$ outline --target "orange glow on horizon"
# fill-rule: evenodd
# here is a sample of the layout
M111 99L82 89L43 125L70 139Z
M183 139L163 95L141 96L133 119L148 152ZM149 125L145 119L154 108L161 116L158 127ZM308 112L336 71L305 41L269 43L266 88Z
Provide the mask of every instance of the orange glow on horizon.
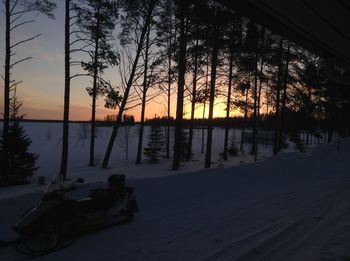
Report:
M219 99L216 99L214 106L213 117L214 118L225 118L226 116L226 104ZM202 119L203 118L203 114L204 104L197 104L195 109L195 113L194 118L198 119ZM191 106L190 102L185 104L184 114L184 118L186 119L190 119L191 117ZM238 110L231 110L230 113L230 117L236 117L244 115ZM207 103L205 107L205 109L204 118L208 118L209 112L209 103Z

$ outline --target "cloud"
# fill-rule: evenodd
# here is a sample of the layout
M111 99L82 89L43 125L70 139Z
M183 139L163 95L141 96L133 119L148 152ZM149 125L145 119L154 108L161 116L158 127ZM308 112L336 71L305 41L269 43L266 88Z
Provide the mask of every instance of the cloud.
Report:
M63 65L64 63L64 55L61 51L55 50L51 50L50 52L45 50L46 51L41 50L43 51L40 51L40 55L42 59L53 65Z

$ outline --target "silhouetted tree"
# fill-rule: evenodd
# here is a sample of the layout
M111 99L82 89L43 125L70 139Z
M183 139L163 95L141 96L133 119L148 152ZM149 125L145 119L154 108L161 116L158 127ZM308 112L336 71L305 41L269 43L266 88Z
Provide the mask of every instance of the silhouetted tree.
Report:
M229 18L231 14L225 12L226 10L221 9L215 4L213 5L208 5L206 9L203 10L208 21L207 27L208 33L206 41L210 49L211 61L210 77L209 106L208 122L207 135L206 152L205 161L205 168L209 168L211 164L212 137L213 125L214 102L215 96L216 85L217 75L217 68L219 64L219 52L223 45L224 41L223 37L226 35L222 32L226 29L226 25L230 18Z
M232 92L234 63L236 59L235 54L239 52L241 48L242 44L242 29L241 31L242 26L241 17L236 17L233 21L230 26L228 32L228 43L226 48L228 53L228 85L226 105L226 118L225 131L224 142L223 159L226 160L228 159L228 140L230 124L230 113L232 105L231 100Z
M159 19L155 23L157 31L157 35L158 39L157 44L164 49L162 54L163 58L162 68L160 70L160 87L165 91L166 95L166 102L167 118L170 119L171 117L171 97L173 93L173 88L172 86L175 81L175 70L173 61L175 57L176 49L176 34L175 11L175 5L174 0L162 0L160 6ZM168 124L166 134L166 158L169 159L170 157L170 124ZM171 121L166 121L169 123Z
M71 63L70 59L71 53L71 18L70 14L71 8L71 0L65 0L65 23L64 27L65 33L65 42L64 46L65 57L64 68L65 72L64 95L64 100L63 123L63 127L62 146L61 159L60 170L59 174L63 180L66 179L67 173L68 158L69 130L69 120L70 98L70 84L71 80L70 69Z
M7 166L7 171L2 171L0 177L0 185L6 186L11 185L25 184L28 183L27 178L33 176L38 168L36 165L37 155L28 151L32 141L25 133L24 127L20 126L19 120L23 118L23 115L19 115L19 110L22 104L18 99L16 92L17 84L14 84L12 92L12 96L10 100L10 122L6 140L2 132L0 139L0 169L4 170L4 167Z
M132 132L135 121L133 115L128 115L124 114L123 117L123 121L122 126L120 130L120 134L118 141L119 145L124 149L125 153L125 160L128 161L129 151L129 147L130 139L132 138L133 134Z
M157 37L153 37L150 39L151 28L153 23L150 23L146 37L145 46L143 52L144 63L143 78L143 82L139 88L141 94L138 94L141 100L141 112L140 123L138 144L136 160L136 165L141 163L143 140L144 127L146 107L146 103L156 97L163 92L158 90L154 95L153 93L149 98L148 92L151 87L154 87L158 77L154 71L156 70L161 61L160 57L158 57L159 53L152 53L151 51L154 44L158 41Z
M153 13L158 0L136 1L123 0L121 2L124 15L122 25L121 44L127 47L130 44L135 43L135 55L130 61L131 67L130 71L124 80L125 84L124 93L120 104L118 113L111 135L103 161L102 166L103 168L107 168L114 142L120 125L122 120L122 116L127 104L130 92L135 80L134 78L139 62L140 54L144 47L144 44L147 32L152 19ZM133 38L132 33L136 33L136 38Z
M164 138L163 131L161 127L153 124L150 128L150 134L149 132L147 147L144 148L144 155L148 158L148 162L153 163L158 163L159 159L159 158L164 151Z
M150 85L147 77L149 57L149 49L150 45L149 41L150 35L150 25L147 30L145 47L144 72L144 78L142 86L141 110L141 117L140 121L139 138L137 152L136 160L136 164L140 164L141 162L141 157L143 138L144 127L145 111L147 95L147 92Z
M100 76L108 66L114 66L118 64L118 56L115 51L112 50L111 40L113 40L112 33L115 27L116 20L118 16L118 9L116 1L104 0L80 0L73 6L77 17L77 25L81 31L79 36L84 39L88 47L86 51L92 61L84 62L83 60L82 65L83 69L91 75L93 79L92 87L88 87L87 90L92 99L91 126L90 151L89 166L95 166L94 157L96 118L96 102L97 96L103 94L105 90L103 82L99 80Z
M11 80L11 73L16 65L33 58L30 56L19 59L13 62L12 59L16 53L15 48L21 45L29 42L40 36L42 34L39 34L13 42L11 39L13 39L12 34L17 30L28 24L35 22L35 20L28 18L28 15L38 13L44 14L50 18L55 18L52 12L56 5L53 1L47 0L18 0L14 1L8 0L4 0L3 2L5 9L5 55L4 78L4 118L2 136L5 142L2 144L4 145L3 150L4 164L2 171L6 173L8 172L8 164L9 160L7 158L8 154L6 150L11 149L6 147L9 143L6 140L9 132L10 116L10 92L19 82Z
M289 69L291 56L290 49L290 45L288 42L288 45L285 60L285 64L283 88L281 104L280 122L279 126L278 143L278 150L281 150L283 146L283 140L285 125L286 104L287 102L287 91L289 75Z
M189 20L187 29L188 33L188 52L187 50L188 58L188 73L192 74L192 83L191 81L192 89L188 88L191 103L190 122L188 136L188 147L186 157L186 161L191 160L192 154L193 156L192 149L193 137L194 121L196 106L198 102L197 96L200 91L201 87L200 79L203 74L202 67L205 62L205 57L208 51L204 43L203 38L206 33L206 26L203 26L200 20L202 19L202 8L198 7L197 1L193 1L194 3L191 7L189 16Z
M228 150L229 155L233 156L237 156L238 154L238 150L236 146L235 137L235 135L234 130L231 137L230 146Z
M182 154L181 152L182 157L182 161L188 161L192 156L193 155L189 156L189 154L192 154L192 150L191 152L190 148L191 150L189 136L190 130L185 130L184 128L182 135L182 144L181 149L182 147Z
M281 100L280 94L282 86L282 80L283 62L282 58L283 48L283 39L281 39L280 38L278 46L279 45L277 53L278 53L277 58L278 63L277 72L277 79L275 87L276 91L275 108L275 123L276 121L274 133L273 155L277 154L279 150L278 145L279 138L278 135L279 135L280 123L279 119L280 115L280 98Z
M186 65L187 37L186 24L187 16L188 0L183 1L176 1L178 9L178 14L177 18L179 22L179 30L180 28L179 41L178 66L178 77L177 100L176 112L175 129L174 150L172 170L178 170L180 162L182 149L181 150L182 140L183 116L184 90L185 83Z

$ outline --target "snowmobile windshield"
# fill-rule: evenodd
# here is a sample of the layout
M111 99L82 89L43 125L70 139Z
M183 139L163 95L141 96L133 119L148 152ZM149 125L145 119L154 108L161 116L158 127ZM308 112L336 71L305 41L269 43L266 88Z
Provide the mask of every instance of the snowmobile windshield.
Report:
M56 176L52 179L52 180L47 186L45 190L45 194L48 193L58 190L64 190L69 189L69 185L65 184L63 180L60 177Z

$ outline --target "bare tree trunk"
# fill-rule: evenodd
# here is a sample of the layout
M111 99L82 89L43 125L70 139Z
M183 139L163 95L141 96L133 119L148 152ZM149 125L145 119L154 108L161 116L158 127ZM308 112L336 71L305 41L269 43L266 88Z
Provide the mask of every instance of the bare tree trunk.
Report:
M278 137L280 126L279 127L280 121L279 123L280 107L280 98L281 84L282 64L282 56L283 44L283 40L281 39L279 43L278 60L279 58L278 65L277 85L276 104L275 123L276 123L275 127L274 142L273 151L273 155L276 155L278 152L279 151L278 146Z
M243 126L241 131L241 135L240 150L242 153L243 149L243 142L245 130L245 125L247 121L248 107L248 97L249 89L247 89L246 92L245 98L244 115Z
M306 125L306 144L308 145L310 144L310 140L311 128L312 128L311 123L311 111L312 113L311 104L311 97L312 99L311 91L311 87L308 87L308 96L307 111L307 115L305 116L306 120L305 119Z
M8 144L7 140L8 138L9 128L10 106L10 61L11 57L10 36L10 0L6 0L5 5L5 14L6 18L5 27L6 32L5 41L5 65L4 88L4 111L3 134L3 138L5 146L4 147L4 157L5 155L4 164L4 172L3 176L5 180L9 176L8 169Z
M260 73L259 82L258 94L257 101L257 125L259 125L260 121L260 112L261 100L262 82L263 82L262 80L264 64L263 59L261 59L260 68L260 70L259 75ZM254 160L257 161L258 151L258 145L259 143L257 141L256 147L256 151L255 155ZM257 129L257 140L259 136L259 129Z
M208 87L208 83L209 69L209 60L207 57L207 66L206 75L205 88L204 95L205 95L203 107L203 114L202 118L204 122L205 117L206 103L206 95ZM204 133L205 131L203 126L202 125L202 129L201 144L201 153L204 153Z
M126 161L128 161L128 157L129 145L129 134L127 131L125 139L126 142L125 147L125 155ZM128 128L128 126L125 127Z
M174 29L174 37L172 35L173 31L171 29L169 36L169 41L168 60L168 68L169 66L168 73L168 83L167 102L167 111L168 123L167 127L166 146L166 158L169 159L170 157L170 135L171 125L172 121L170 121L171 115L171 87L173 75L172 68L172 55L173 51L172 48L173 40L172 42L173 37L175 40L173 41L176 41L177 36L176 35L176 29Z
M258 124L260 121L260 117L261 101L261 97L263 78L264 61L265 47L265 43L264 43L261 50L261 58L259 74L259 80L258 97L258 105L257 110ZM265 36L265 30L264 28L263 33Z
M265 93L266 101L266 114L269 114L269 101L268 98L269 100L268 96L270 92L269 90L269 86L266 86L266 95Z
M91 123L91 127L90 146L90 151L89 162L89 166L93 166L95 165L94 158L95 137L96 123L96 100L97 92L96 87L93 87L92 106ZM94 76L93 84L95 85L97 80L97 76Z
M288 46L286 61L285 70L285 76L283 89L282 100L281 109L280 122L280 126L278 138L278 149L281 150L282 148L282 144L284 128L285 118L286 103L287 97L287 93L288 77L289 71L290 51L290 43Z
M144 126L145 112L145 111L146 91L144 90L143 92L141 108L141 118L140 123L139 136L137 153L136 164L141 164L142 147L143 141Z
M99 38L97 33L96 35L95 44L93 70L93 84L92 101L92 105L91 126L90 147L89 167L90 166L95 166L94 151L95 145L95 141L96 119L96 109L97 89L98 67L98 62L99 42ZM100 12L100 1L99 4L96 19L97 20L97 24L96 29L98 33L100 26L99 14Z
M218 51L219 53L218 46L217 37L215 37L215 38L212 49L211 70L210 92L209 101L209 112L208 119L207 140L206 152L205 163L205 168L210 168L211 162L212 139L213 124L212 119L213 119L214 105L215 91L216 79L216 75L218 60ZM215 32L217 33L218 30L216 28Z
M156 1L157 0L153 0L150 4L147 12L147 16L144 23L141 31L140 40L139 40L133 64L129 78L127 82L126 88L124 93L122 102L119 109L118 114L115 121L111 135L107 148L102 165L102 168L107 168L114 142L118 132L118 129L121 123L124 110L127 103L128 97L133 83L136 70L139 59L143 44L151 19Z
M331 86L327 87L330 89L329 105L328 125L327 142L327 143L331 143L332 141L335 124L336 114L335 94L335 86L329 87Z
M70 0L65 0L65 79L64 100L64 104L63 127L62 150L61 158L60 173L61 179L65 180L67 176L68 153L69 137L69 120L70 98Z
M146 40L145 51L144 72L143 89L142 94L143 94L142 98L141 113L141 117L139 135L136 164L140 164L141 162L142 148L143 142L144 124L145 112L147 93L148 87L147 76L148 64L149 46L149 42L150 26L149 26L147 31Z
M260 76L259 81L258 95L257 100L257 110L258 122L260 119L261 99L262 86L262 82L263 82ZM260 66L260 71L259 73L262 77L263 71L264 64L262 60Z
M189 147L188 150L187 160L191 160L192 156L192 142L193 138L194 118L195 113L196 95L197 81L198 61L198 44L199 40L197 38L195 48L195 52L194 63L193 82L192 94L191 111L191 116L189 133L188 144Z
M253 126L252 141L251 154L256 156L257 152L257 109L258 103L257 105L258 95L258 55L256 50L255 56L255 60L254 77L254 102L253 121Z
M232 84L233 72L233 50L231 50L229 65L228 88L227 100L226 113L226 120L225 131L224 144L223 159L226 160L228 159L228 146L229 126L230 117L231 101Z
M170 127L171 107L171 86L172 76L172 72L171 65L172 67L171 56L171 48L172 44L171 35L170 33L168 56L168 67L169 65L168 72L168 81L167 100L167 116L168 120L166 138L166 158L169 159L170 157Z
M175 129L174 152L173 159L173 163L172 170L178 170L180 162L182 147L182 139L183 117L183 106L185 78L186 68L186 58L187 38L186 25L185 20L187 5L187 1L180 1L179 6L180 4L180 41L179 60L178 64L179 72L178 81L177 104L176 116Z

